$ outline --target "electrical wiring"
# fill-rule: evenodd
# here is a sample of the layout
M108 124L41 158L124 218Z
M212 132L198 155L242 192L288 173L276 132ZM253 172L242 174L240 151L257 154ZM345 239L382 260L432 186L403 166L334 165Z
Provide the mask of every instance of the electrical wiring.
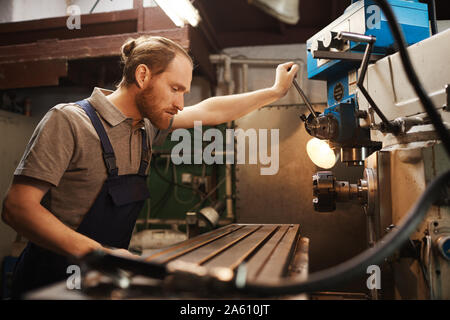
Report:
M186 200L182 200L179 196L178 191L177 181L177 177L176 166L173 164L172 163L174 181L175 185L174 190L174 194L175 200L179 203L183 205L192 203L194 200L196 196L193 192L193 194L190 199Z
M435 0L427 0L428 4L430 20L431 30L432 35L433 35L437 34L438 30L437 29L436 7Z
M154 167L155 171L161 179L168 183L172 184L179 187L192 190L202 197L204 196L204 193L190 186L183 185L167 179L159 170L159 168L158 168L156 158L155 159L155 165Z
M195 210L201 206L205 201L209 199L216 190L218 188L226 181L226 178L223 178L206 196L199 202L195 205L189 210L187 211L191 211Z

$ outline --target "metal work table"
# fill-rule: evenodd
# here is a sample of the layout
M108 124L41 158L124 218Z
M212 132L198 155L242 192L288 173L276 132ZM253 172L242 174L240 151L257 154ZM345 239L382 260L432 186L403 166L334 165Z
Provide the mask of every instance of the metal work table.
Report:
M169 269L173 266L190 266L208 272L216 270L227 270L235 274L239 266L245 264L247 281L262 281L275 283L282 279L291 278L297 280L306 280L308 271L308 238L300 238L299 225L291 224L231 224L165 248L159 249L142 256L142 263L152 263L165 266ZM106 278L104 274L98 277L96 288L85 289L85 284L89 285L85 278L81 290L68 290L64 282L31 293L27 298L32 299L115 299L186 299L190 298L241 299L238 293L218 295L199 289L201 280L181 276L167 286L167 280L155 279L142 275L134 276L129 273L130 284L126 287L120 287L110 273ZM305 299L304 295L295 297L280 297L291 299ZM184 289L193 288L189 292ZM171 273L165 278L171 278ZM90 269L90 273L97 271Z

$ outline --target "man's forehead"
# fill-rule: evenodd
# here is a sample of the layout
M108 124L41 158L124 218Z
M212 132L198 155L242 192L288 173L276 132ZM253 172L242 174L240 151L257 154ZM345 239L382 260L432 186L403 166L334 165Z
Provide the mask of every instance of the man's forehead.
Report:
M171 62L165 72L170 80L177 83L177 85L182 86L186 89L190 90L190 86L192 79L192 74L193 70L191 62L185 57L181 55L177 54Z
M183 55L179 54L176 54L175 56L168 66L167 70L170 71L171 69L174 70L182 68L184 70L190 70L190 73L192 73L192 71L193 67L191 62L188 58Z

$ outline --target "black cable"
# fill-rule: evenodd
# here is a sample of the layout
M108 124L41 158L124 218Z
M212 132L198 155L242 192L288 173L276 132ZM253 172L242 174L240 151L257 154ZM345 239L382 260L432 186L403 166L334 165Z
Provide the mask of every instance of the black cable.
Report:
M401 59L403 66L408 78L430 119L433 124L438 135L441 140L448 155L450 158L450 135L441 118L428 95L421 84L413 67L406 47L404 38L397 20L390 5L388 4L386 0L374 0L379 5L386 17L395 40L398 46Z
M437 177L427 188L415 205L404 218L399 228L392 231L382 238L378 245L365 251L353 258L343 263L328 269L311 274L306 282L292 282L292 280L283 280L277 284L257 282L240 284L240 271L245 277L245 268L239 268L236 278L236 286L244 292L265 295L283 295L326 290L333 286L338 285L366 272L368 266L372 265L376 265L382 262L398 248L408 240L411 233L415 231L416 227L423 219L428 210L442 195L441 190L445 187L450 187L450 169Z
M438 33L437 26L436 9L435 0L428 0L429 20L430 18L431 31L432 35L434 35Z
M93 12L100 0L96 0L96 1L93 7L91 8L89 13L91 14Z
M199 190L192 187L176 183L173 181L168 180L159 170L157 166L157 162L156 159L158 158L155 158L155 164L154 168L159 177L166 182L179 187L191 190L195 192L203 198L205 196L203 192L199 191Z

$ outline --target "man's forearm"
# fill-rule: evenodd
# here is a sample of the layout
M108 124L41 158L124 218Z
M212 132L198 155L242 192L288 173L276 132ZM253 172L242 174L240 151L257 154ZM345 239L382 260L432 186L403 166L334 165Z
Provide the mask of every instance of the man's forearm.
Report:
M172 125L172 130L180 128L190 128L194 127L196 121L202 121L202 125L216 125L238 119L252 111L274 102L283 97L288 91L292 84L292 81L298 71L299 66L291 62L280 64L277 68L275 81L273 86L269 88L254 91L246 93L213 97L205 100L191 107L188 107L182 110L179 115L175 116Z
M102 246L97 242L75 231L68 227L60 221L51 213L46 209L40 205L25 202L18 204L12 202L6 199L4 204L2 216L5 222L17 231L17 232L36 244L54 252L67 256L82 256L92 250L102 248Z
M205 124L210 125L214 125L235 120L253 111L271 103L272 103L280 98L280 94L276 92L273 88L267 88L246 93L223 96L218 96L209 98L200 103L201 107L206 113L212 115Z

